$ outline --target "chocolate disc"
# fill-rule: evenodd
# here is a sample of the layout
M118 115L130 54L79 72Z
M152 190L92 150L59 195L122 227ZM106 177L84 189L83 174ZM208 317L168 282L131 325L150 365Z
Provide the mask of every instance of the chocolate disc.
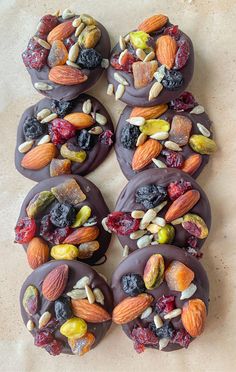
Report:
M58 353L75 354L82 354L97 346L103 338L111 325L111 314L113 306L113 298L111 289L102 277L94 270L89 266L83 263L75 261L60 260L45 264L32 272L23 284L20 295L20 302L22 318L25 324L35 339L36 346L44 345L42 347L52 354L55 349L53 343L58 342ZM79 300L75 300L76 296L78 297L78 292L85 292L84 284L79 285L80 289L72 289L80 279L87 277L86 283L92 291L96 288L96 292L102 293L103 299L100 304L98 297L96 302L92 305L91 309L96 309L96 312L85 315L78 316L78 312L75 308L77 301L81 301L80 306L85 310L88 308L87 297L82 295ZM79 337L73 334L74 331L70 322L76 317L79 327L83 327L80 335L81 339L77 339L78 344L75 347L73 353L68 341L68 336L63 335L60 331L62 325L69 321L65 334L71 330L71 343ZM39 319L46 311L49 321L44 324L38 329L42 322L42 317L39 325ZM47 279L46 285L44 281L51 272L51 281ZM99 322L97 317L98 313L101 314ZM44 333L46 340L43 345L43 339ZM49 293L48 288L52 291ZM28 297L31 301L27 301Z
M113 124L109 114L103 105L94 97L87 95L82 95L74 101L68 102L62 102L51 100L46 97L33 106L29 107L22 115L18 128L15 155L15 164L16 168L22 175L35 181L40 181L54 175L59 175L65 173L79 174L84 176L98 167L108 154L111 148L113 131ZM35 166L36 158L33 163L21 165L24 158L31 151L38 146L38 143L49 134L48 141L52 141L57 148L54 148L56 152L52 160L51 158L41 166ZM90 120L90 126L86 127L82 124L82 128L73 126L68 120L72 120L69 115L75 113L83 114L82 120ZM48 112L59 116L46 123L41 124L37 118L37 114L44 109L48 109ZM68 159L73 159L69 153L62 156L60 152L63 145L68 147L70 151L75 151L77 154L82 152L83 156L82 161L78 162ZM66 119L67 124L72 130L72 134L65 134L66 138L60 134L56 136L57 132L57 126L60 119L62 119L62 130ZM35 134L28 133L24 133L24 126L31 120L35 121L37 127L42 128L40 132ZM49 168L55 163L55 159L67 159L66 163L70 166L59 166L54 170ZM19 146L32 139L33 144L32 147L23 153L19 151ZM86 101L91 102L91 114L84 114L82 107ZM93 120L91 115L96 116L96 114L101 114L105 124L99 124L99 119ZM65 105L69 107L61 113L59 105ZM94 127L97 130L96 134L90 133ZM82 135L86 135L85 140L81 139Z
M159 349L160 345L160 341L163 342L163 338L169 338L169 341L162 351L173 351L187 346L193 339L189 333L196 335L197 321L199 329L197 333L200 334L204 328L205 318L209 300L209 285L207 275L203 267L198 260L177 247L163 244L158 246L150 246L132 253L126 259L122 261L113 274L112 283L112 287L114 298L114 306L118 305L126 298L130 296L135 299L138 294L143 293L153 296L150 305L151 309L144 314L141 319L141 314L132 321L122 325L123 329L127 336L137 342L135 347L138 352L143 351L143 346ZM150 272L157 261L159 260L160 265L164 265L165 274L162 275L159 284L157 282L154 289L148 289L148 271L146 267L147 262L151 263ZM192 325L185 330L181 317L189 308L188 304L200 306L200 310L192 313ZM137 336L140 328L149 329L148 333L148 337L154 336L150 345L146 345L139 342ZM174 270L168 277L168 284L166 280L166 268L175 267L177 273L183 273L182 279L175 275ZM179 315L169 319L163 318L174 309L179 309ZM161 324L159 329L156 328L154 321L156 314ZM189 289L183 293L183 289L187 285ZM131 282L132 278L132 274L134 274L132 285ZM117 312L115 307L113 315ZM177 282L172 282L176 278Z

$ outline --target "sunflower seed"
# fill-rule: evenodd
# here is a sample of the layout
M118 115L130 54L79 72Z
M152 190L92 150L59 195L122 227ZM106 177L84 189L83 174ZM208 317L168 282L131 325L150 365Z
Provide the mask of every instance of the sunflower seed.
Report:
M102 219L101 223L105 231L106 231L110 233L111 233L111 232L107 226L106 221L107 223L107 217L106 217Z
M79 48L78 44L73 44L75 45L71 46L70 50L69 48L68 58L71 62L75 62L77 60L79 53Z
M145 247L149 245L150 245L151 242L153 238L153 235L144 235L144 236L137 240L137 245L139 249L140 247L140 249Z
M210 132L205 126L200 123L197 123L197 126L202 135L204 135L206 137L210 137L211 133Z
M58 117L56 113L53 113L49 115L42 120L41 123L47 123L57 118Z
M143 133L141 133L138 138L136 142L136 145L137 147L142 145L143 144L144 144L147 139L147 135Z
M47 311L43 313L39 319L38 328L40 329L45 327L50 320L52 316L53 315L49 312Z
M156 245L160 244L156 241L154 241L150 243L152 244L150 245Z
M95 302L95 295L94 295L92 290L86 283L85 288L85 290L89 303L92 304Z
M119 40L119 45L121 50L127 49L126 48L126 42L124 38L120 35Z
M170 222L172 223L170 224L175 225L182 224L183 220L184 222L183 217L181 217L176 219Z
M44 48L48 50L51 48L50 44L46 42L46 41L35 36L34 37L35 41Z
M166 164L158 159L152 158L153 163L159 168L167 168Z
M160 217L156 217L152 220L152 224L153 223L159 226L164 227L166 224L166 222L164 218Z
M127 44L130 40L130 34L127 34L124 38L124 39L126 42Z
M140 318L143 319L147 318L152 312L152 308L150 307L149 307L141 314Z
M101 63L101 67L105 69L107 69L109 66L109 60L105 58L103 58Z
M141 117L132 117L128 119L125 120L129 123L133 125L140 126L144 125L145 123L145 118Z
M142 219L145 213L144 211L140 210L134 210L133 212L132 210L131 216L136 219Z
M164 314L164 318L165 320L174 318L178 316L182 313L182 310L179 308L177 308L171 311L165 315Z
M72 26L76 28L81 24L81 18L79 17L75 19L74 19L72 23Z
M52 14L52 15L58 17L60 16L60 9L59 9Z
M85 101L84 102L82 108L83 113L88 114L90 114L92 109L92 103L90 99L89 99Z
M97 126L95 127L94 127L87 132L91 134L97 135L101 134L103 131L101 127Z
M114 79L121 84L125 85L129 85L129 84L124 77L119 74L120 73L115 72L114 75Z
M75 68L80 69L80 66L77 64L69 60L67 60L66 63L68 65Z
M89 285L90 283L90 281L89 277L85 276L83 277L78 281L77 282L75 285L75 286L72 287L75 289L84 289L86 284Z
M147 226L147 232L148 230L151 234L155 234L159 232L157 231L159 231L161 227L158 225L154 223L151 223L151 224Z
M19 144L18 151L21 153L25 153L29 151L32 147L34 142L33 140L29 140L27 141L26 141L20 145Z
M95 120L98 124L103 125L105 125L107 122L107 118L103 115L99 113L96 113L95 116L93 112L91 115Z
M43 119L51 114L51 111L49 109L45 108L46 109L42 109L39 113L38 111L36 118L38 118L36 119L40 121L43 120Z
M146 234L148 232L145 230L138 230L130 234L130 236L129 236L131 240L136 240L140 238Z
M107 95L108 95L112 96L114 92L114 88L113 84L109 83L111 84L108 84L107 91Z
M157 214L155 210L153 209L149 209L144 215L140 223L139 229L144 230L156 216Z
M127 257L129 254L129 249L128 245L125 245L123 249L122 257L123 255L123 257Z
M29 331L31 331L35 328L35 324L31 319L29 320L28 321L26 326Z
M181 293L180 300L188 299L189 298L196 292L197 288L197 286L193 283L191 283L190 286L183 291Z
M144 60L144 62L148 62L154 59L155 55L155 54L152 50L151 52L147 54Z
M164 144L166 148L174 151L182 151L182 148L176 143L172 141L165 141L165 143Z
M163 79L165 75L165 66L163 65L161 66L160 66L156 72L155 72L153 76L154 76L154 77L157 81L157 82L161 83L161 82Z
M71 10L67 8L68 9L65 9L62 13L62 17L65 21L65 19L69 19L75 16L75 13L71 11Z
M48 84L41 82L36 82L35 84L34 82L34 86L37 90L46 91L51 90L54 88Z
M126 48L125 50L121 52L119 57L118 62L121 66L122 64L122 58L127 54L128 50Z
M144 61L145 57L146 59L146 54L142 49L138 48L137 50L136 48L136 55L140 60Z
M205 112L205 110L203 106L199 105L195 107L191 110L190 114L201 114Z
M49 135L44 135L39 141L37 144L38 145L43 145L41 144L49 143L51 139Z
M150 138L158 140L164 140L168 138L169 137L169 133L167 132L158 132L150 136Z
M104 305L104 296L102 292L99 288L95 288L93 291L95 298L96 302L101 304Z
M161 350L165 348L169 343L170 342L170 338L161 338L159 341L159 350Z
M123 95L125 91L125 86L123 84L119 84L115 93L115 100L119 100Z
M156 213L158 213L167 205L167 201L164 201L158 205L157 206L152 209L154 209Z
M155 98L159 95L163 88L163 85L159 82L155 82L152 86L149 92L149 101L153 100Z
M76 28L75 33L75 37L78 37L81 33L85 27L85 25L82 21L79 26Z
M85 299L87 297L86 292L84 289L73 289L73 290L67 293L67 297L68 296L73 299Z
M157 329L162 327L163 326L163 322L160 316L158 314L156 315L155 315L153 320L155 325Z
M87 226L93 226L97 224L97 217L95 216L90 218L82 225L86 227Z

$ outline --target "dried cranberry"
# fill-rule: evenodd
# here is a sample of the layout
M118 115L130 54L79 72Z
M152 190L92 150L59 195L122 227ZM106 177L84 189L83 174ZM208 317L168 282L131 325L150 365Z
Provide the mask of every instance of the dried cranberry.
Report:
M122 64L119 63L119 55L117 54L113 55L110 62L112 67L113 67L117 70L120 70L128 72L132 72L132 67L133 63L137 61L137 59L132 53L128 52L122 57Z
M161 154L165 156L166 157L165 162L167 166L172 168L176 168L180 169L183 165L184 163L184 159L183 155L179 152L178 152L171 150L165 150L167 149L163 150Z
M66 141L67 140L75 136L76 132L76 128L70 123L67 121L63 119L54 119L52 122L52 126L51 124L49 128L49 132L51 139L51 141L56 145L65 143Z
M151 329L147 328L137 327L139 328L134 328L131 333L131 338L132 338L134 342L134 346L135 350L139 353L144 351L144 346L146 345L150 345L154 346L158 344L158 339L154 333Z
M197 248L198 241L196 237L194 236L190 236L187 241L188 245L193 248Z
M112 137L113 136L113 132L109 130L105 130L104 132L100 134L99 139L100 143L105 144L103 145L108 145L108 146L112 145L113 142Z
M180 330L176 331L174 335L171 339L172 344L173 343L176 343L183 347L188 348L189 345L191 341L191 337L184 328Z
M106 223L108 228L113 232L117 233L119 235L129 235L133 232L138 230L139 228L140 221L138 219L134 219L131 215L130 213L120 212L114 212L108 215Z
M173 26L167 27L164 31L164 35L169 35L174 38L176 39L174 40L178 40L180 36L180 32L178 26L179 25L175 25Z
M62 244L63 242L66 238L72 231L72 230L69 226L62 228L58 228L53 232L52 239L54 244L59 245L57 244Z
M45 347L46 351L51 355L55 356L59 355L62 351L63 345L61 341L54 339L50 344Z
M134 343L134 348L136 352L140 354L141 353L145 351L145 346L143 344L139 343L136 341Z
M180 179L180 181L175 181L170 183L168 186L167 190L169 198L173 201L174 200L175 200L185 193L187 191L192 189L192 187L191 182Z
M15 228L15 242L23 244L28 243L31 241L35 234L36 230L36 224L35 220L27 217L22 217L24 218L20 218Z
M35 346L44 347L45 347L50 344L53 340L54 339L52 333L47 330L43 330L41 331L37 331L34 338L34 342Z
M47 15L46 15L41 18L37 28L38 33L43 34L48 34L53 28L57 26L59 22L57 17L49 14Z
M195 106L195 99L193 95L189 92L185 91L176 99L171 101L170 104L171 108L172 108L177 111L185 111L191 109Z
M175 309L175 297L170 295L167 296L163 295L163 296L157 299L156 304L156 312L159 314L166 314Z
M69 50L75 43L75 41L70 37L64 40L64 44L68 51L69 51Z
M175 59L175 64L174 68L179 69L183 68L186 64L188 60L190 53L190 46L187 40L182 40L178 42L178 48Z
M38 70L41 70L44 65L46 65L47 59L49 52L50 51L45 48L44 48L39 44L37 42L34 38L31 38L27 47L25 51L23 52L22 57L24 63L26 67Z

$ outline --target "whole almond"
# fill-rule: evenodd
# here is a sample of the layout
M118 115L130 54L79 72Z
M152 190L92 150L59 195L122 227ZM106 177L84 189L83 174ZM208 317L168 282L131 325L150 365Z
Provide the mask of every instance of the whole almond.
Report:
M71 123L74 126L78 129L88 128L94 124L94 120L91 115L85 113L79 112L75 112L65 116L64 119Z
M48 261L49 255L49 248L47 244L43 239L38 237L34 237L30 242L27 248L27 256L28 262L31 268L35 269L43 264Z
M134 107L131 112L130 117L130 118L135 117L142 117L146 120L151 119L155 119L162 115L163 113L167 111L168 107L168 105L166 104L163 104L154 106L148 107Z
M160 29L167 23L168 19L168 17L164 15L158 14L160 15L154 15L146 19L138 26L138 30L145 31L143 32L150 33L156 31Z
M165 219L167 223L172 221L180 217L181 217L189 211L196 205L200 198L200 194L199 191L195 190L189 190L174 201L170 206L165 215Z
M186 330L190 335L190 336L195 337L199 336L203 331L205 326L206 318L207 314L206 307L204 303L201 299L193 299L184 303L184 305L182 309L182 313L181 318L183 325Z
M167 67L167 69L171 69L173 66L175 62L175 58L177 50L177 44L174 38L173 38L169 35L165 35L160 37L157 41L156 46L156 55L159 62Z
M112 317L113 321L117 324L125 324L133 320L142 314L150 305L153 301L153 297L148 294L144 293L134 297L127 297L114 308Z
M63 242L63 244L79 244L89 242L94 240L98 237L99 233L99 228L96 226L93 226L89 227L82 227L75 230L69 235L67 237Z
M47 39L48 43L52 44L53 41L58 40L63 40L69 36L74 32L75 28L72 24L72 21L69 21L61 23L51 30L47 37Z
M21 162L21 166L24 168L34 170L42 169L50 163L52 159L56 157L57 153L57 149L55 145L51 143L47 143L38 146L29 151L29 152L25 154Z
M45 278L42 285L42 293L45 298L49 301L54 301L61 296L64 291L68 281L68 273L69 269L68 265L63 264L65 265L60 265L55 268L51 271L48 274Z
M202 162L202 156L199 154L193 154L184 161L184 164L181 170L191 175L193 175L197 170L200 166Z
M156 140L152 139L149 139L141 145L136 148L132 161L132 169L136 171L142 169L152 161L152 158L156 158L158 156L162 149L162 145Z
M82 71L76 68L66 65L59 66L58 64L58 66L54 66L49 72L49 80L57 84L70 86L80 84L86 81L88 78Z
M80 299L74 300L73 298L71 302L72 306L72 310L74 315L81 318L87 322L94 323L100 323L105 322L111 319L111 315L103 308L101 306L94 303L90 304L88 300L84 299Z

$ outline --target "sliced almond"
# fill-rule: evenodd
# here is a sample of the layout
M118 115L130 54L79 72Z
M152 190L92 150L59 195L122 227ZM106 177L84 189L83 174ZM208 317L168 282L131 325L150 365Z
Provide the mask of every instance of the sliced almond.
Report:
M86 284L88 285L90 284L90 280L89 277L85 276L83 277L78 281L77 282L73 288L76 289L84 289Z
M134 210L133 212L132 210L131 216L136 219L142 219L145 213L144 211L140 210Z
M128 245L125 245L123 249L122 257L123 255L123 257L127 257L129 254L129 249Z
M95 296L91 288L86 284L85 285L85 289L88 300L90 304L93 304L95 301Z
M158 314L156 315L155 315L153 320L155 325L157 329L162 327L163 326L163 322L160 316Z
M128 86L129 84L125 78L120 74L117 72L115 72L114 75L114 79L121 84L125 85L123 86Z
M119 100L123 95L125 91L125 86L123 84L119 84L116 91L115 96L115 100Z
M165 143L164 144L166 148L174 151L182 151L182 148L176 143L172 141L165 141Z
M145 318L149 317L149 316L152 312L152 307L148 307L141 315L140 317L141 319L145 319Z
M50 320L52 316L53 315L49 312L47 311L43 313L39 319L38 328L40 329L45 327Z
M34 87L38 90L44 91L48 91L53 89L53 87L48 84L41 82L36 82L35 84L34 82Z
M49 109L45 108L38 112L36 116L37 120L41 121L42 120L46 117L50 115L51 113L51 111Z
M102 304L100 305L104 305L104 299L105 299L103 294L101 290L99 288L95 288L93 291L95 298L95 300L96 302Z
M90 114L92 109L92 103L90 99L89 99L85 101L84 102L82 107L82 111L86 114Z
M107 95L108 95L112 96L114 93L114 88L113 84L109 83L111 84L108 84L107 91Z
M71 298L76 300L77 299L83 299L87 298L87 295L85 290L83 289L73 289L73 290L67 293L67 297L68 296Z
M146 234L146 231L144 230L138 230L130 234L130 236L129 236L131 240L136 240L140 238Z
M42 120L41 123L47 123L57 118L58 117L56 113L53 113L49 115Z
M30 331L31 331L35 328L35 324L31 319L29 320L28 321L26 325L27 329Z
M126 42L124 38L120 35L119 40L119 45L121 50L127 49L126 48Z
M205 110L203 106L199 105L195 107L191 110L190 114L201 114L205 112Z
M25 153L29 151L32 147L34 142L34 140L29 140L27 141L26 141L20 145L19 144L18 151L21 153Z
M144 125L145 123L145 118L144 118L140 116L141 117L132 117L128 119L126 119L127 122L133 125L140 126Z
M181 315L182 311L180 308L176 308L178 309L175 309L168 313L164 315L164 319L166 320L168 319L172 319L180 315Z
M206 137L210 137L211 133L210 132L205 126L200 123L197 123L197 126L202 135L204 135Z
M155 82L152 86L149 92L149 101L153 100L155 98L159 95L163 88L163 85L159 82Z
M160 160L158 159L153 158L152 160L155 165L159 168L167 168L166 164Z
M69 48L68 58L71 62L75 62L77 60L79 53L79 47L77 43L73 44L75 45L72 45L70 49Z
M41 145L47 143L48 143L52 140L51 139L49 135L44 135L39 141L37 144L37 145Z
M195 292L196 292L197 288L197 286L193 283L191 283L190 286L183 291L181 293L180 300L188 299L188 298L192 297Z
M105 125L107 122L107 118L103 115L99 113L96 113L95 116L93 112L91 115L95 120L98 124L103 125Z

